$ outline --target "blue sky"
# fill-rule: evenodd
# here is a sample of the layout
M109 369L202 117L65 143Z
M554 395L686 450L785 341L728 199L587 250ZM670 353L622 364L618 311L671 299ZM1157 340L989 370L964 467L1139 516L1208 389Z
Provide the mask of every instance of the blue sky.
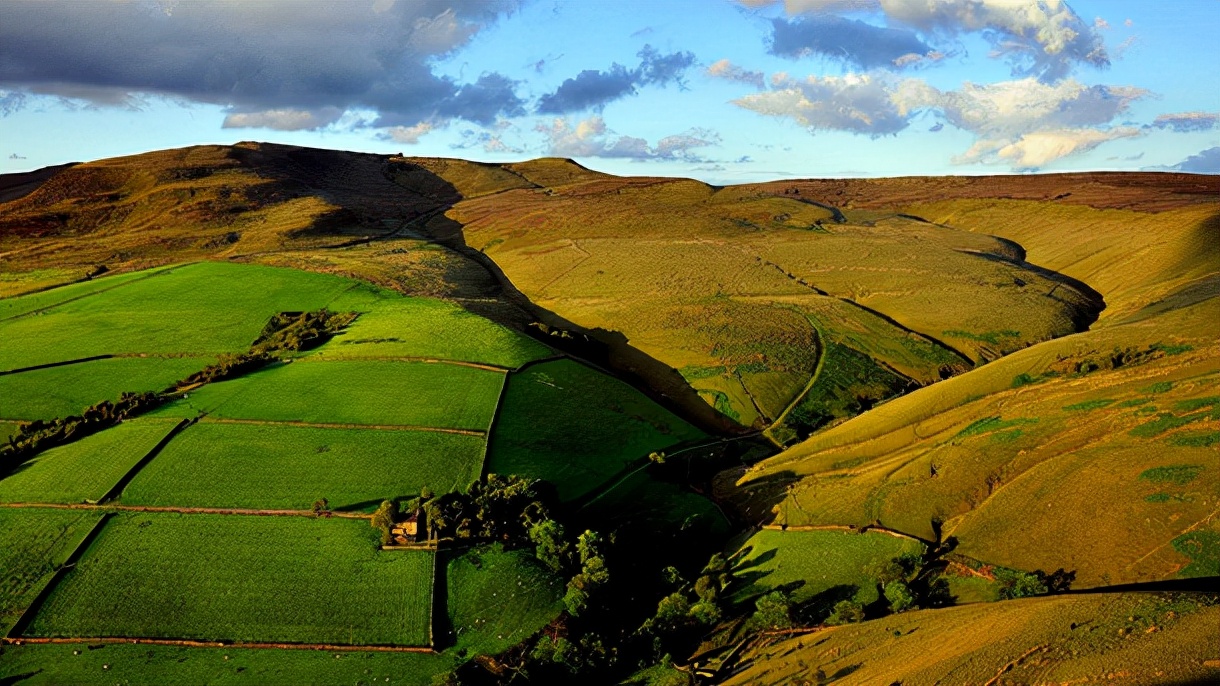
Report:
M570 156L593 168L620 174L689 176L720 184L780 178L1161 169L1220 173L1220 0L1070 0L775 0L555 1L354 0L339 2L160 0L0 1L0 173L193 144L256 140L365 151L507 162L548 155Z

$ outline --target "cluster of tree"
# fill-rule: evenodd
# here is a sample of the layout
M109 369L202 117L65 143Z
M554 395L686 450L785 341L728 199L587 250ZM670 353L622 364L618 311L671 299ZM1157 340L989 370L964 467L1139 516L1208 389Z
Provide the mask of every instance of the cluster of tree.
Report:
M154 408L164 402L164 396L151 392L138 393L122 393L117 403L106 400L88 407L79 415L49 420L38 420L21 424L16 434L9 436L8 443L0 447L0 475L5 474L38 452L82 438L114 425L127 418Z
M321 344L348 326L357 318L358 314L353 312L337 313L324 309L308 312L289 312L277 314L270 320L251 347L251 353L307 350Z
M1056 572L1048 573L1038 569L1033 572L1025 572L1005 569L997 572L996 577L999 582L999 598L1004 599L1013 599L1041 595L1062 593L1068 591L1075 580L1076 575L1075 571L1067 571L1060 567Z

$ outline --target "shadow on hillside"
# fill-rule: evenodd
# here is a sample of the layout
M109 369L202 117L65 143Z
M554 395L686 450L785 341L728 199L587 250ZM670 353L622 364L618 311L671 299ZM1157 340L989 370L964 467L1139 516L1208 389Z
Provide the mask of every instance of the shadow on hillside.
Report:
M971 254L985 260L1013 265L1035 273L1055 283L1055 287L1045 295L1070 307L1070 312L1074 328L1077 332L1086 331L1100 316L1107 306L1103 295L1084 282L1052 270L1024 261L1017 261L989 253L971 252ZM1084 297L1086 302L1083 308L1058 297L1054 293L1061 285L1076 291Z

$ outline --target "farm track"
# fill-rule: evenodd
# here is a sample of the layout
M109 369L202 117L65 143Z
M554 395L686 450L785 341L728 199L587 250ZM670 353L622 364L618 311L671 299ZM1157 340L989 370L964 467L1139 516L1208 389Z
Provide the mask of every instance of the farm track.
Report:
M252 516L295 516L313 518L319 516L310 510L261 509L158 506L144 506L112 504L64 503L0 503L0 507L19 509L30 508L41 509L92 510L108 511L193 514ZM368 519L369 515L353 512L333 511L324 516L354 519Z
M487 437L487 432L480 430L408 425L382 425L339 423L315 423L299 421L278 421L206 417L199 420L203 423L283 426L310 428L386 430L391 431L415 431L445 433L481 437Z
M129 644L208 648L303 650L346 652L402 652L436 654L432 647L414 646L326 644L208 641L177 639L107 637L2 637L0 642L17 645L28 644Z

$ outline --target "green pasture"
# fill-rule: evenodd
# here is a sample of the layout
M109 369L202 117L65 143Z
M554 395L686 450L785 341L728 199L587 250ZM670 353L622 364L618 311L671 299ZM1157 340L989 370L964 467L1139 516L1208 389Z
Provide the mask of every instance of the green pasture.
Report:
M189 417L207 411L212 417L263 421L396 426L417 426L482 430L488 429L504 376L502 372L445 364L413 362L361 361L299 361L271 366L244 377L207 385L189 393L188 397L158 411L160 415Z
M510 376L497 423L489 445L488 472L530 476L554 482L563 500L575 499L592 490L650 453L706 436L626 384L573 361L567 359L537 364Z
M543 628L560 613L566 582L540 564L529 550L504 551L499 545L471 550L449 562L447 570L448 600L448 615L452 634L445 643L453 643L457 649L465 649L468 654L496 654L514 646Z
M71 503L100 500L138 462L177 425L173 420L138 419L126 421L109 429L40 453L0 481L0 502Z
M376 531L364 520L322 518L123 513L112 518L75 567L53 590L27 632L31 636L112 636L306 643L428 645L434 557L430 551L378 551Z
M7 633L50 579L57 568L61 566L102 516L94 511L67 510L32 508L0 508L0 636ZM0 670L6 662L4 653L0 651ZM3 672L0 672L0 683L4 683Z
M87 281L62 286L21 296L0 299L0 321L22 316L74 300L92 297L118 286L163 272L167 268L160 268L136 272L105 276Z
M462 488L479 477L485 444L481 437L421 431L350 429L211 423L204 421L181 432L126 488L122 498L123 504L192 507L222 507L264 509L309 509L314 501L325 497L334 509L363 509L377 506L385 498L418 494L425 485L438 494Z
M215 358L204 357L147 358L113 358L28 371L0 376L0 417L25 420L48 419L80 414L83 409L104 400L116 401L123 392L161 391L213 362Z

